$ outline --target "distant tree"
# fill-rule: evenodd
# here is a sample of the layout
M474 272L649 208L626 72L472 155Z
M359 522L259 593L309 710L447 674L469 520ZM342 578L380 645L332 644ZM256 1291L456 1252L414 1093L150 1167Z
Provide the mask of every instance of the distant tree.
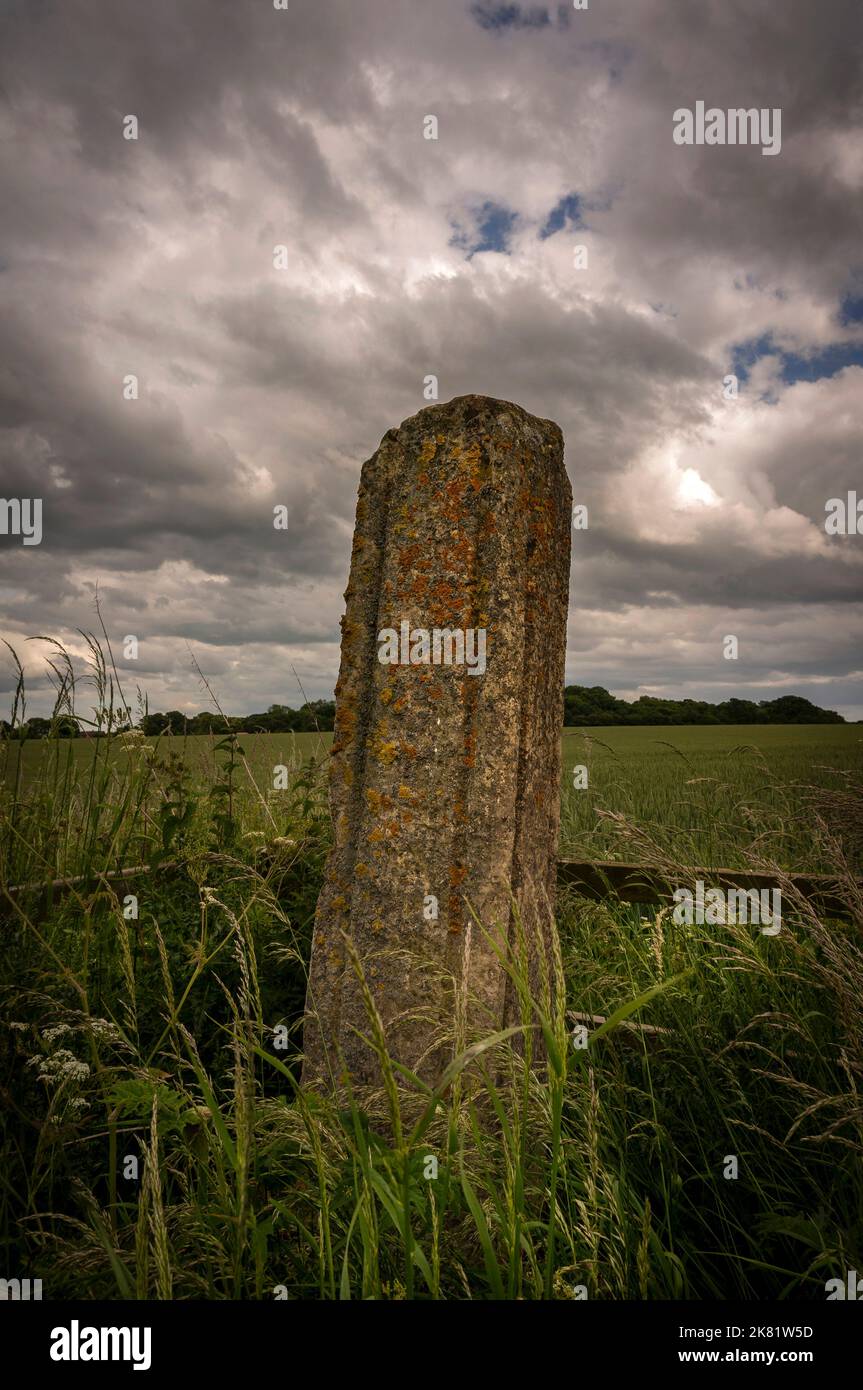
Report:
M210 734L215 732L226 733L224 717L210 711L203 711L189 718L186 722L186 731L191 734Z
M44 738L49 734L52 720L35 716L31 716L26 722L27 738Z
M146 737L157 737L163 733L182 734L188 718L178 710L165 712L156 712L145 715L140 722L140 728Z
M203 711L187 716L179 711L157 712L146 715L140 720L140 728L147 737L155 737L164 733L179 735L184 733L218 735L230 729L239 733L309 731L333 731L336 702L331 700L320 699L306 703L298 709L282 704L273 704L264 712L228 717L226 726L225 717L212 711Z
M629 725L753 724L764 723L844 723L843 717L832 711L821 710L803 697L784 696L773 701L757 703L735 697L717 704L689 699L675 700L653 696L642 696L631 702L616 698L602 687L567 686L564 691L564 725L571 726Z
M768 702L759 702L765 713L767 720L772 723L844 723L844 718L836 712L819 708L803 697L787 695Z
M733 724L752 724L766 721L762 708L755 702L736 698L732 698L719 704L716 708L717 714L722 723Z

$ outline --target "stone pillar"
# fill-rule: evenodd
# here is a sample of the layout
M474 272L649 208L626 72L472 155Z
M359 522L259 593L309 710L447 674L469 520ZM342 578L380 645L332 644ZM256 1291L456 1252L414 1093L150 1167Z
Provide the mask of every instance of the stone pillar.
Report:
M468 1029L487 1033L519 1021L511 986L491 946L472 919L471 910L499 943L512 938L514 901L535 957L550 944L550 911L554 901L560 798L560 761L570 545L571 498L560 428L508 402L468 395L423 410L389 432L362 469L342 640L330 782L334 842L317 908L304 1030L304 1081L373 1081L378 1074L374 1053L354 1032L370 1034L369 1020L342 933L352 940L384 1025L390 1054L430 1082L450 1060L458 991L468 1000Z

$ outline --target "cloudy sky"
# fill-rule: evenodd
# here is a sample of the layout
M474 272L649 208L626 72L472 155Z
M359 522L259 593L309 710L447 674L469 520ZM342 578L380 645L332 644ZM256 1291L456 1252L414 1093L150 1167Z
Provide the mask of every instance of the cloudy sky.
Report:
M562 426L575 500L588 505L589 530L574 532L567 679L624 695L770 698L790 692L863 718L863 535L826 535L825 502L863 487L863 13L856 0L591 0L588 8L438 0L261 0L0 0L0 496L43 499L43 543L0 535L0 634L25 656L34 714L50 704L41 634L84 652L76 629L95 627L95 588L124 677L148 691L151 709L206 707L190 651L231 713L302 701L292 666L309 697L332 695L359 469L386 430L423 407L423 378L438 376L440 400L475 391L512 400ZM781 147L675 144L674 111L706 107L781 109ZM124 635L139 637L139 660L121 659ZM289 532L273 529L275 505L289 506ZM739 660L723 659L725 635L739 637ZM738 376L738 399L725 399L724 377ZM138 377L138 400L124 399L124 379ZM127 115L138 119L138 140L123 138ZM13 668L2 659L0 686L9 691Z

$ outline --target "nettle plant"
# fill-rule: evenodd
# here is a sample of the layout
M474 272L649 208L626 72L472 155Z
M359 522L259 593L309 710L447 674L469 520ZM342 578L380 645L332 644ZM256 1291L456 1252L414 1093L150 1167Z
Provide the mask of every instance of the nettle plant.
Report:
M245 751L239 744L238 735L233 731L228 733L215 745L214 752L217 758L222 755L220 766L221 779L210 788L208 796L212 804L210 819L211 829L210 842L213 850L226 851L235 846L240 828L235 813L235 805L237 793L237 771L245 757Z
M199 803L198 798L190 794L190 768L181 756L171 750L160 764L155 761L150 765L155 769L160 767L166 775L166 783L163 800L158 807L156 817L162 844L155 857L156 862L172 853L183 850Z

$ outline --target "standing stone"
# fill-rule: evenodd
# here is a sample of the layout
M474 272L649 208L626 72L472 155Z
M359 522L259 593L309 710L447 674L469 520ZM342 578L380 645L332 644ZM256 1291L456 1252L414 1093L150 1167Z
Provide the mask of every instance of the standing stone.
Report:
M527 934L535 980L540 952L550 954L560 803L560 760L569 568L571 499L560 428L505 401L466 395L421 411L388 433L362 469L342 640L330 782L334 841L316 914L304 1033L304 1081L373 1082L379 1074L373 1050L358 1034L372 1033L359 982L345 948L343 933L352 941L385 1029L390 1055L431 1083L450 1059L459 997L472 1036L519 1022L517 1003L498 958L471 915L502 945L513 939L513 903Z

